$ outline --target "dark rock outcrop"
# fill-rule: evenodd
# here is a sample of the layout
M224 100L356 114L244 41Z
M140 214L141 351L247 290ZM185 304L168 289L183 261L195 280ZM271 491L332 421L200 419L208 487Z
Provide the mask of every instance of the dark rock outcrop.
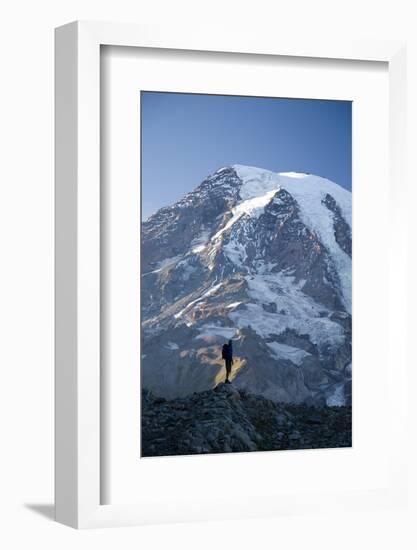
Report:
M214 453L348 447L352 446L351 429L351 407L325 407L319 408L306 405L282 404L237 389L232 385L220 384L215 389L172 400L155 397L147 391L142 392L142 457Z
M330 194L326 194L323 203L328 209L332 211L334 217L333 222L334 232L336 241L343 250L352 258L352 248L351 231L350 227L346 221L343 216L340 208L337 204L335 200Z

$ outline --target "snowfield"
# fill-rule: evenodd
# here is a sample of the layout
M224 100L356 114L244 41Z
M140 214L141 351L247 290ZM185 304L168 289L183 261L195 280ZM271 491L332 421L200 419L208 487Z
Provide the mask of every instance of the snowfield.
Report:
M225 338L225 339L229 339L233 338L236 334L237 330L232 327L226 327L218 325L205 324L199 328L200 334L197 338L202 338L208 336L221 336Z
M271 199L275 192L283 188L292 195L300 206L302 220L309 229L317 234L322 242L332 255L342 287L342 292L346 309L351 313L351 258L340 248L335 239L332 212L322 203L327 194L331 195L336 201L346 222L351 227L352 214L351 203L351 193L330 180L317 176L293 172L281 173L275 173L259 168L235 165L234 168L243 183L239 193L243 201L243 205L260 197L263 201L267 196ZM259 216L259 209L256 214Z
M279 335L287 329L291 329L303 335L309 335L311 342L321 347L328 344L337 345L343 344L344 338L343 330L340 325L320 316L321 312L325 311L324 307L305 295L301 290L302 282L295 284L292 277L279 273L271 273L268 264L257 274L253 274L247 277L248 289L249 296L253 298L256 303L246 304L247 310L233 312L228 316L241 328L247 326L252 328L263 337L268 337L272 335ZM278 313L268 313L261 305L270 303L276 304Z
M304 350L276 342L272 342L267 344L271 349L276 357L279 359L285 359L290 361L299 367L301 365L305 357L312 355Z
M238 204L232 211L232 216L225 226L210 239L215 242L222 234L228 230L245 214L251 217L257 218L264 212L265 206L269 203L276 192L276 189L272 189L259 196L255 196Z

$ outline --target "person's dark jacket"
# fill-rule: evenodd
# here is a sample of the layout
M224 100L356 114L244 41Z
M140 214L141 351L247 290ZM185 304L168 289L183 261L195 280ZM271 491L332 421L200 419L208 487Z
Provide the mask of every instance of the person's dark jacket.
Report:
M231 345L232 344L224 344L222 350L222 358L227 361L229 362L230 361L231 362L233 358L233 349Z

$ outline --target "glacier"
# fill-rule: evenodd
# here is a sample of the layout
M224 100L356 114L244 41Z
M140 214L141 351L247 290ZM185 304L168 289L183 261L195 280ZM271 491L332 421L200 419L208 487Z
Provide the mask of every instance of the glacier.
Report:
M351 234L352 222L351 193L330 180L314 175L294 172L276 173L261 168L235 165L220 168L177 203L163 208L142 223L142 339L143 356L141 374L142 386L156 394L167 397L183 396L215 387L224 376L220 349L226 339L233 338L236 359L232 374L233 383L238 387L260 394L275 401L340 405L351 400Z

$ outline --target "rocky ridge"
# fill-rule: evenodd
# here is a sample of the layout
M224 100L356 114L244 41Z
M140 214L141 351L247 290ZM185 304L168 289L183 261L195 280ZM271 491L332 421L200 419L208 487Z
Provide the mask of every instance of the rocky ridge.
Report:
M218 453L345 447L352 446L351 423L351 407L318 407L301 404L283 404L237 389L232 385L221 383L214 389L171 400L155 396L146 390L142 392L142 457Z

